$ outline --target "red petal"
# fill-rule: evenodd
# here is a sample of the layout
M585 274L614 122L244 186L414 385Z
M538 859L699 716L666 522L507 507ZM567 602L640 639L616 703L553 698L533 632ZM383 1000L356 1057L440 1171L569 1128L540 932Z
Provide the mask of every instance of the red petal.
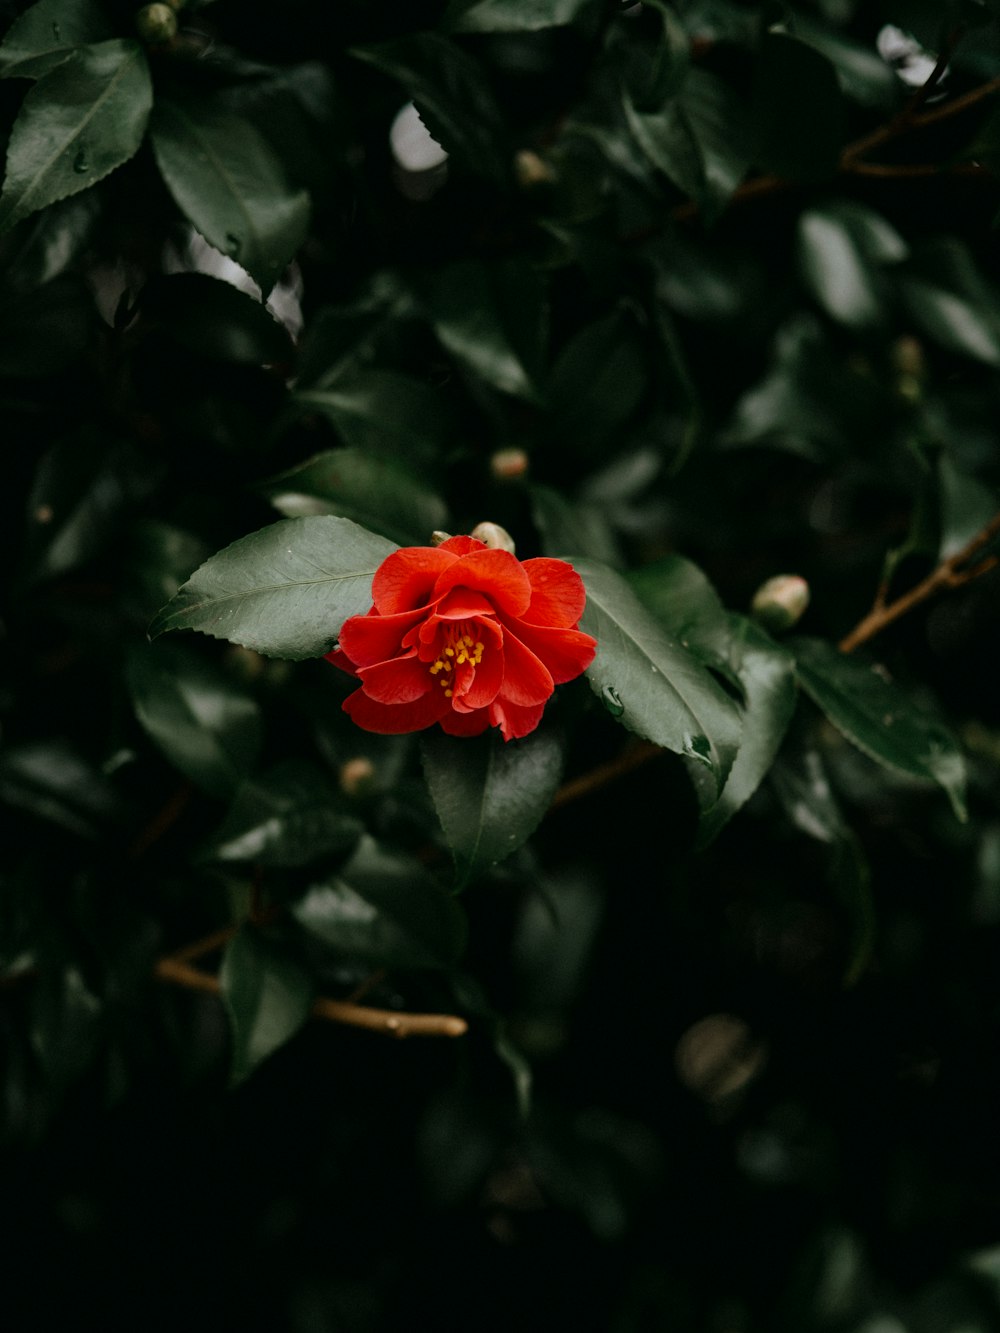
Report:
M567 562L550 558L537 558L523 562L523 568L531 583L531 601L522 618L531 624L558 627L575 627L585 609L586 593L582 579Z
M372 589L374 606L381 615L386 616L427 605L436 579L456 561L456 556L440 547L406 547L395 551L385 559L375 574Z
M550 673L555 684L562 684L579 676L593 661L596 651L596 640L584 632L572 629L552 628L526 623L522 620L511 627L513 635L543 663Z
M433 595L436 599L457 586L484 593L496 608L516 617L522 615L529 605L531 593L531 585L520 563L511 553L502 550L484 549L461 558L440 574L434 586Z
M325 655L325 659L342 670L352 675L357 675L354 666L346 654L339 650L335 650Z
M476 709L485 707L495 698L504 681L505 665L503 652L488 644L480 662L471 673L471 679L467 686L464 678L456 685L453 704L457 711L464 711L469 708ZM464 672L465 668L460 666L458 672Z
M357 673L363 684L365 693L372 699L385 704L401 704L410 703L420 698L432 688L434 682L426 665L414 656L394 659L360 669Z
M531 707L521 707L499 700L491 705L489 710L491 723L500 728L505 741L520 738L532 732L540 721L544 711L544 704Z
M437 549L446 551L461 556L466 555L474 551L486 549L485 544L470 536L458 535L447 539L439 545Z
M494 611L494 605L484 594L472 591L465 587L456 587L446 594L435 604L435 614L445 619L469 619L486 615L491 615Z
M379 615L373 607L366 615L350 617L340 629L340 648L356 666L367 667L391 658L400 651L402 640L407 631L420 620L422 613L420 609L395 615Z
M449 734L457 736L472 736L481 734L490 724L490 712L486 707L473 712L465 714L452 711L448 712L440 719L443 730Z
M500 694L501 700L522 707L530 707L544 703L552 694L554 687L553 679L543 662L512 633L508 631L504 636L505 675Z
M421 730L435 723L447 709L448 701L442 697L443 691L432 692L411 703L395 705L386 705L368 697L362 688L352 694L344 701L343 709L362 729L381 734L402 734Z

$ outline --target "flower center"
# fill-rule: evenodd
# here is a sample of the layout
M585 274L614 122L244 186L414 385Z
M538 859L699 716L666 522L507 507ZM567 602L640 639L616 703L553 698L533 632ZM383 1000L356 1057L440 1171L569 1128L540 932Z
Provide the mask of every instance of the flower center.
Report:
M432 676L440 676L439 683L444 689L445 698L453 697L454 672L458 666L467 665L474 669L480 662L486 647L482 641L473 639L466 624L460 622L449 626L443 632L443 645L436 660L430 664L429 671Z

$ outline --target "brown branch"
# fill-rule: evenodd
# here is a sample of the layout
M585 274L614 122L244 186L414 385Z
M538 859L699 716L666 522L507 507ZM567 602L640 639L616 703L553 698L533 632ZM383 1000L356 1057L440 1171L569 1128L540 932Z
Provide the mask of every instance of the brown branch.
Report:
M855 161L841 167L842 172L856 175L889 179L924 178L938 176L993 176L992 172L978 163L968 162L945 164L886 164Z
M138 860L166 833L183 813L191 798L193 789L190 783L184 783L178 787L161 808L138 834L129 848L127 855L130 860Z
M969 561L1000 533L1000 513L997 513L965 547L938 565L924 580L892 602L886 603L884 592L875 602L871 610L838 644L841 652L848 653L869 640L909 611L943 589L960 587L996 567L1000 562L997 556L991 555L970 566Z
M319 997L314 1001L311 1012L314 1017L343 1025L360 1028L401 1039L411 1036L440 1037L460 1037L468 1031L468 1023L457 1015L401 1012L373 1008L348 1001ZM154 973L160 980L208 994L219 995L221 988L217 977L192 966L178 954L161 959L155 966ZM217 947L224 932L217 932L215 938ZM233 933L225 931L226 939Z
M665 752L661 747L642 741L626 749L617 757L566 783L558 789L549 808L556 809L588 795Z

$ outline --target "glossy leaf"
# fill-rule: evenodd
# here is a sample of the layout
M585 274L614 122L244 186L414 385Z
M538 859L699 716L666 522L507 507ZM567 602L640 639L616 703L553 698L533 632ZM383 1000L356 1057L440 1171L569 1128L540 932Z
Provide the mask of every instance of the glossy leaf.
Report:
M263 483L259 489L287 518L320 513L343 516L402 545L426 545L434 531L446 528L447 509L442 499L407 468L359 449L348 448L325 451L303 464Z
M597 657L586 673L592 688L611 713L631 731L667 749L692 758L704 765L711 775L717 791L721 790L739 747L741 726L736 704L698 659L668 636L644 608L624 580L613 571L584 559L573 561L587 588L587 606L580 626L598 640Z
M878 669L857 656L841 654L832 644L812 639L798 639L791 645L796 656L798 680L837 729L858 748L886 767L925 781L933 781L945 789L957 817L965 820L965 762L953 736L937 719L920 710L898 686L889 683Z
M314 996L313 982L307 971L251 926L244 926L226 946L219 977L222 997L229 1017L232 1031L232 1083L240 1083L264 1060L294 1036L308 1018Z
M719 799L700 817L697 846L706 846L750 798L771 769L795 711L797 700L794 657L753 622L743 617L732 616L731 623L730 665L740 683L744 698L742 743Z
M0 77L23 77L36 79L67 59L77 47L111 38L113 32L97 0L38 0L10 26L0 46Z
M251 862L264 867L298 867L350 850L363 831L361 823L344 809L344 798L322 770L305 760L288 760L263 775L240 782L225 820L201 853L205 860L221 862Z
M185 217L213 246L246 269L265 294L269 292L301 244L308 228L310 207L307 193L290 187L281 163L268 143L251 123L208 100L175 97L158 99L150 130L152 147L163 179Z
M254 766L261 745L261 719L258 704L216 665L175 643L140 646L129 657L125 673L137 719L166 758L183 774L213 796L228 797Z
M601 447L620 430L636 410L650 378L646 352L638 336L634 320L617 312L582 328L560 352L547 381L545 396L552 423L544 433L543 442L547 445L553 442L567 443L576 454L579 449Z
M537 397L536 381L542 357L546 319L544 286L538 274L522 262L491 264L471 260L458 262L425 276L418 288L428 315L444 348L469 370L500 391L532 400Z
M567 25L591 4L593 0L470 0L453 0L445 14L445 24L458 32L526 32Z
M298 391L293 398L292 408L317 413L329 421L345 444L356 449L406 461L435 458L455 437L455 423L450 405L441 393L416 378L382 369L355 371L338 378L328 387Z
M169 630L192 629L250 647L265 655L299 660L324 654L333 646L345 618L369 610L373 574L395 545L341 517L319 516L284 520L241 539L207 560L149 626L153 637Z
M437 886L417 860L383 849L367 835L337 877L314 885L292 910L295 918L304 929L332 947L337 953L375 966L442 969L454 965L465 947L465 916L455 899Z
M907 311L923 332L949 350L993 366L1000 365L1000 319L988 301L982 302L962 293L950 290L922 277L908 275L900 281L900 292Z
M762 169L793 180L817 181L834 174L845 135L845 115L841 91L831 62L812 47L787 35L771 33L763 40L755 68L751 112L756 164Z
M703 572L692 562L678 555L669 555L629 573L628 580L633 592L666 632L684 648L689 648L703 659L716 665L728 663L732 630L728 616L715 590Z
M525 842L545 815L562 776L563 748L558 737L547 729L540 729L514 743L504 743L495 731L471 739L428 733L422 737L423 766L430 792L448 844L455 861L457 886L463 886L484 870L506 858Z
M805 212L799 220L798 247L800 265L806 282L816 299L831 317L853 328L876 327L887 322L889 293L882 265L900 261L907 256L907 247L899 233L877 213L858 204L840 202Z
M7 155L7 170L0 205L0 232L39 209L92 186L135 154L142 140L152 104L152 86L144 49L132 39L118 39L82 47L44 76L26 96L11 134Z

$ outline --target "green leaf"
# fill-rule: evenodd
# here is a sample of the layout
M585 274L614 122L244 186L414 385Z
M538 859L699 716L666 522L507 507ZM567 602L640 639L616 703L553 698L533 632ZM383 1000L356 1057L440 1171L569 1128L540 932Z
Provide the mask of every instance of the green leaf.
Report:
M678 555L669 555L628 574L628 582L639 600L666 632L684 648L689 648L705 661L717 666L729 663L732 632L729 618L715 590L703 572L692 562Z
M24 378L36 378L57 373L80 358L91 344L94 331L94 315L92 298L83 283L68 275L34 291L6 298L0 306L0 375Z
M844 102L831 61L807 44L782 34L769 33L762 42L755 70L751 104L751 119L756 163L761 169L791 180L816 181L828 178L836 171L846 128Z
M492 264L466 259L425 275L419 282L419 294L440 341L447 351L476 375L503 392L531 400L537 400L536 383L543 353L546 318L545 291L540 275L526 263L515 260Z
M157 644L136 648L127 659L125 676L138 720L158 748L177 769L204 790L217 797L228 797L254 766L262 742L259 705L220 668L178 644Z
M337 380L328 388L300 391L294 395L290 407L320 414L329 421L345 443L359 451L370 451L386 457L409 461L436 458L456 435L456 425L450 404L441 392L415 378L384 369L357 370Z
M142 141L152 104L152 86L144 49L133 39L119 39L82 47L43 77L26 96L11 133L7 156L7 172L0 204L0 232L36 210L90 187L133 156Z
M940 489L940 524L941 538L938 559L945 560L964 548L987 524L1000 507L1000 502L994 490L959 470L945 453L938 458L938 474Z
M198 355L232 363L254 365L281 365L291 362L293 348L288 333L263 304L226 282L200 273L183 273L164 277L156 277L146 284L141 295L142 313L181 345Z
M446 527L447 508L442 499L404 466L356 448L328 450L300 465L262 483L259 489L283 515L291 517L314 514L341 515L402 545L427 545L433 532Z
M58 1086L66 1086L85 1072L96 1055L101 1037L103 1004L87 985L79 967L70 965L60 975L43 978L32 998L30 1032L32 1045L48 1078Z
M0 47L0 77L24 77L36 79L67 59L77 47L102 41L113 36L113 32L99 4L94 0L40 0L27 10L11 25Z
M527 32L568 25L586 8L592 4L592 0L470 0L453 0L444 14L444 25L452 30L462 32Z
M699 149L703 164L704 186L700 201L701 209L708 222L716 220L751 165L752 151L748 127L748 110L741 98L720 78L706 70L694 69L689 74L680 93L679 102Z
M417 860L383 850L372 838L364 836L355 853L336 878L313 886L292 911L302 927L344 955L376 966L439 969L452 967L464 951L466 932L465 916L453 897L438 887Z
M483 176L502 188L509 185L511 154L505 143L506 130L485 69L471 54L437 33L424 33L406 36L374 47L356 48L350 53L398 81L409 95L433 138L468 171Z
M706 846L754 793L772 766L796 708L797 698L793 657L751 620L733 615L730 663L741 685L745 700L741 746L718 801L703 813L699 823L697 846Z
M308 1017L314 997L312 978L303 967L288 957L252 926L244 926L226 946L219 978L221 993L230 1021L233 1038L232 1063L232 1083L242 1082L259 1064L296 1034Z
M322 770L305 760L288 760L259 777L241 782L226 817L201 854L203 860L223 862L252 862L265 867L298 867L349 850L362 834L362 823L345 811L343 797Z
M837 729L852 743L886 768L939 784L946 792L958 819L965 821L965 762L954 738L940 722L919 709L898 686L889 683L877 668L852 655L845 655L827 642L811 639L796 639L791 645L796 656L798 680Z
M580 626L597 639L597 656L586 672L592 688L608 709L628 729L658 745L701 762L712 775L716 792L720 791L731 768L741 739L738 707L697 658L672 640L642 606L625 581L611 570L586 560L575 560L574 565L586 584L587 604Z
M901 99L901 83L891 65L880 56L874 46L855 39L830 27L825 26L803 13L797 12L795 18L795 36L817 50L832 63L845 96L863 106L887 113L897 107Z
M807 211L800 217L798 235L798 257L804 280L816 299L831 317L849 327L862 329L883 326L888 320L889 287L881 265L900 261L907 256L907 245L893 227L874 211L853 202L839 201L829 205Z
M907 275L900 279L899 288L906 310L925 334L949 350L968 356L992 366L1000 365L1000 320L991 304L945 288L928 279Z
M602 451L636 411L649 382L649 368L646 350L632 319L619 311L605 318L584 326L561 351L547 382L545 395L550 419L544 429L543 444L561 443L571 446L575 455L581 449L601 447Z
M267 294L305 239L311 208L307 192L291 188L279 159L263 136L247 120L219 107L209 98L178 97L158 99L150 127L151 144L163 179L183 214L212 245L242 266Z
M121 800L108 778L84 759L72 745L62 740L29 741L19 745L8 745L0 754L0 802L62 827L79 836L96 839L123 813Z
M516 742L504 743L494 730L477 738L457 738L441 733L424 735L421 739L424 770L431 796L456 864L456 885L462 887L482 871L506 858L525 842L543 818L562 777L563 748L557 736L543 728Z
M334 645L345 618L366 612L371 604L371 584L376 569L396 546L342 517L317 516L284 520L241 539L216 554L202 565L154 620L149 631L151 638L172 629L193 629L249 647L265 655L297 660L324 655Z
M182 529L152 518L144 518L135 523L130 531L125 556L125 564L128 584L132 588L141 613L147 618L175 594L186 578L207 558L210 550L201 539Z
M623 100L627 123L637 143L651 163L669 179L684 195L698 201L704 196L705 178L704 164L698 143L688 118L677 101L671 101L661 110L654 112L639 112L626 93Z
M585 556L609 565L617 566L623 563L621 552L603 507L598 504L569 499L556 489L533 483L529 488L533 520L542 537L543 550L546 555L557 556L562 552L575 556Z
M72 197L51 206L0 239L0 266L3 270L3 286L11 292L28 293L38 290L76 265L91 241L101 210L99 196L96 192Z

